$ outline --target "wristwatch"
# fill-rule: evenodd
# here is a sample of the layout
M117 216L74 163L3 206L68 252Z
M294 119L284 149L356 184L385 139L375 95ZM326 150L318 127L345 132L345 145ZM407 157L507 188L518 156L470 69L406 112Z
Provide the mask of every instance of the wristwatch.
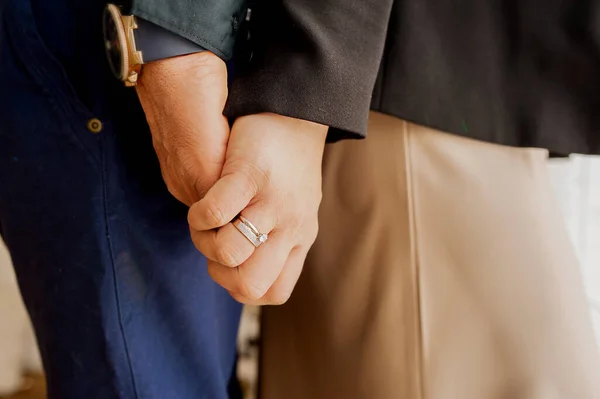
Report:
M106 53L110 67L114 75L128 87L135 86L142 67L146 63L168 58L200 52L206 50L199 45L155 24L133 15L122 15L121 10L117 5L108 4L105 10L103 18L103 25Z

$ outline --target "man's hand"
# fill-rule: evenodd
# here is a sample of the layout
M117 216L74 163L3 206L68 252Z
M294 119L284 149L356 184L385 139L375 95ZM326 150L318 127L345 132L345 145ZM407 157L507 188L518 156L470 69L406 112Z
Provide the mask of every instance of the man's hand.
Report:
M153 62L144 66L137 88L137 92L146 115L152 134L153 144L159 160L163 177L170 192L180 201L189 206L198 201L218 179L222 171L229 134L229 125L222 113L227 96L227 72L225 63L213 53L206 51L200 53Z
M299 276L308 250L315 240L318 229L317 215L321 197L321 166L327 127L319 124L273 114L258 114L237 119L231 131L224 168L221 178L208 192L204 198L190 208L188 217L195 246L209 259L209 272L213 279L230 292L239 302L259 304L277 304L285 302L291 293ZM269 234L268 240L256 249L230 222L240 213L257 227L260 232Z

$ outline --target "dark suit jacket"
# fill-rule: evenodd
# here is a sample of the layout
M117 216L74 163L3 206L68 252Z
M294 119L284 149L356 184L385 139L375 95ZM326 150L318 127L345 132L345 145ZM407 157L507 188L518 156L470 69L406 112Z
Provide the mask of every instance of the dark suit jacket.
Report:
M226 112L231 118L258 112L274 112L331 125L330 139L365 136L369 108L439 129L466 136L507 145L545 147L556 153L600 153L600 0L254 0L248 30L239 36L236 58L236 77L232 83ZM238 0L179 0L168 2L167 15L156 19L172 21L171 26L181 24L191 40L208 34L210 43L226 43L222 54L228 54L243 2ZM166 3L159 0L134 0L147 16ZM195 24L189 15L198 15L203 10L210 10L219 18L203 18Z

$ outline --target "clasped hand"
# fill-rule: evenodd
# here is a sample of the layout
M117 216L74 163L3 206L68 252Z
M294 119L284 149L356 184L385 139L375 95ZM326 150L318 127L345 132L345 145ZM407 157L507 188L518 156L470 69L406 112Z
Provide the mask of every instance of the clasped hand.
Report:
M265 113L238 118L231 129L222 113L227 97L227 72L224 62L212 53L204 52L145 65L137 90L152 133L153 142L167 187L176 198L190 207L188 219L192 239L195 245L208 259L209 275L239 302L257 304L280 304L288 299L299 276L308 250L315 240L318 229L317 213L321 198L321 165L327 127L313 122ZM240 213L261 232L268 234L268 240L257 248L231 223Z

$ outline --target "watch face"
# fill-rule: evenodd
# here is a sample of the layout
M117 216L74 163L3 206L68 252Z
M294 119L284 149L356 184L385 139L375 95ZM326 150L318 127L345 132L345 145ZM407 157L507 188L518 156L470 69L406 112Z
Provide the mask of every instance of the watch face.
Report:
M128 68L128 58L124 30L118 8L110 3L105 10L103 18L103 25L105 45L106 52L109 64L114 75L120 80L124 80L126 76Z

